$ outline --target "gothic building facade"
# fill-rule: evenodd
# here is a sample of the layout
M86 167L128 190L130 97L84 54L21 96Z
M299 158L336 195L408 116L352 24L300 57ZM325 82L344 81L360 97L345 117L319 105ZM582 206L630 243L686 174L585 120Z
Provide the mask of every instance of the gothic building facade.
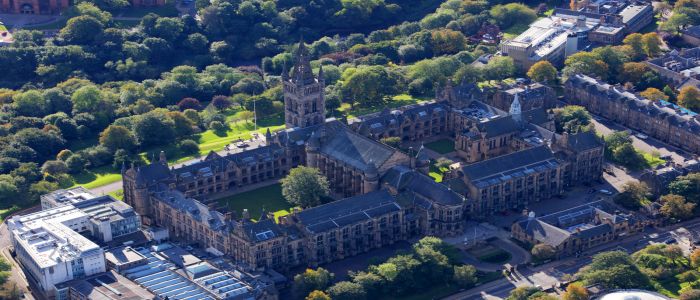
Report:
M311 69L308 51L301 43L291 73L283 72L286 129L276 133L266 132L264 146L224 155L212 152L199 162L178 168L169 168L164 153L150 164L122 169L125 201L141 215L143 224L168 228L172 237L218 249L249 268L274 268L283 271L299 265L315 266L361 253L419 235L453 236L461 234L467 216L482 216L511 208L517 208L561 194L566 185L598 178L602 161L602 142L587 136L568 137L555 134L552 115L545 110L546 105L524 111L517 92L506 111L484 104L484 94L473 84L448 85L438 91L435 101L381 112L351 120L348 124L325 116L323 69L316 76ZM296 166L316 167L329 181L332 197L340 200L301 211L296 209L290 214L275 221L273 214L262 212L259 220L253 222L245 209L239 217L232 212L219 212L207 203L222 194L230 195L253 184L273 183L286 175ZM431 161L424 147L403 151L381 143L386 137L396 137L405 142L446 138L456 140L455 149L465 164L447 174L442 184L427 176Z

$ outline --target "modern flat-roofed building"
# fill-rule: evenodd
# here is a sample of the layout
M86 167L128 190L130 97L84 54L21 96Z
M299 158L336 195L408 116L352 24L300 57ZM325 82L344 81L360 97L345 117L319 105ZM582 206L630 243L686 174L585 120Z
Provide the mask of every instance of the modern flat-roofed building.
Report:
M57 295L56 300L112 300L116 299L125 300L147 300L156 299L155 295L114 271L109 271L104 273L99 273L85 278L77 279L62 283L56 285Z
M98 196L81 186L73 188L57 190L53 192L43 195L40 198L42 210L44 210L60 206L78 203L87 200L92 199Z
M25 216L16 216L7 221L11 234L12 245L18 260L27 274L28 279L38 286L41 292L49 298L56 297L55 285L64 282L100 273L106 270L103 250L96 244L80 234L79 231L86 231L89 224L87 215L71 206L64 206L53 209Z

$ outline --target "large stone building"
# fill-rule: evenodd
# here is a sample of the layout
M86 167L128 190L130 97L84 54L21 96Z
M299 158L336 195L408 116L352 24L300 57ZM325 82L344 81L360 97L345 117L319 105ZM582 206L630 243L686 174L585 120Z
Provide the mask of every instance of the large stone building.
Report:
M530 245L543 244L551 246L556 252L557 257L572 255L603 244L608 243L620 237L643 229L646 224L645 220L640 220L631 215L620 214L615 206L603 201L598 201L540 217L536 217L533 211L526 219L513 223L511 230L513 238Z
M486 95L474 84L448 85L438 91L435 101L385 111L351 120L347 125L338 120L324 118L323 80L312 73L306 48L300 44L292 74L283 73L287 129L274 134L266 132L264 146L224 156L212 153L199 162L179 168L169 168L164 153L149 165L123 168L124 200L143 216L143 223L165 227L173 238L217 249L249 268L274 268L283 271L295 266L313 266L355 255L419 235L454 236L462 233L465 218L472 214L487 214L559 195L566 184L596 179L602 144L584 137L556 137L552 113L546 111L551 95L545 87L535 85L533 89L515 90L507 112L481 102ZM299 166L315 167L328 179L334 202L292 213L278 220L264 211L260 220L252 221L246 210L239 217L230 212L222 213L205 204L221 195L231 195L253 184L273 183L289 173L290 169ZM381 143L387 137L397 137L404 143L448 138L457 141L456 153L467 153L464 162L494 163L488 159L501 159L514 168L524 164L525 185L504 201L491 193L488 199L459 189L458 180L463 187L481 179L468 172L451 174L451 181L441 184L427 176L430 162L424 147L402 151ZM523 112L519 96L522 91L529 109ZM535 156L547 159L525 164L526 158ZM540 162L544 162L547 170L542 171ZM471 144L462 143L467 135ZM539 185L546 178L546 189ZM571 176L566 172L575 172L579 177Z
M621 87L608 84L584 75L572 75L565 84L565 95L572 104L584 106L592 113L599 115L672 145L694 153L700 153L700 121L697 114L686 109L665 101L644 99L630 92Z
M649 67L656 71L665 82L671 86L679 90L686 86L693 86L700 89L700 47L688 49L673 50L661 57L649 60L646 63Z

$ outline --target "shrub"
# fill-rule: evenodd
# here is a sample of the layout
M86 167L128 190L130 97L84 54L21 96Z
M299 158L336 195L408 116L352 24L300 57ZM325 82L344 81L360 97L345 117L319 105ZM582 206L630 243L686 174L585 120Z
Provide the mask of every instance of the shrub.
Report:
M188 139L184 139L186 140L182 140L179 144L178 147L181 152L186 155L191 155L198 154L199 152L199 146L194 140Z

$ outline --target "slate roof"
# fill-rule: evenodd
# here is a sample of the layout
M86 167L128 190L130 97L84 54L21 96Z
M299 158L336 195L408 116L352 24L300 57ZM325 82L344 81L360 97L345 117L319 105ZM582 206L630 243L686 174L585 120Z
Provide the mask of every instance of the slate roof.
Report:
M387 184L400 192L406 191L412 194L421 196L437 203L448 205L458 205L464 202L463 198L448 188L448 186L435 182L432 178L403 166L395 166L388 171L382 179Z
M531 236L536 241L555 247L560 245L570 238L570 233L564 230L551 225L538 219L527 219L519 222L519 225L527 235Z
M321 138L321 146L319 151L362 171L367 171L371 169L370 164L373 164L378 167L382 166L397 150L353 132L345 126L335 127L327 126L325 136Z
M211 230L218 231L227 228L227 225L223 214L215 210L211 210L208 206L197 200L186 196L181 192L175 189L170 189L166 184L160 184L157 190L153 192L153 196L157 198L162 202L181 212L189 215L202 224L209 227Z
M693 37L700 38L700 25L694 25L696 26L691 26L683 30L683 34L685 34L689 35Z
M523 171L527 169L543 163L547 165L557 166L558 164L549 148L545 146L531 148L479 162L462 167L463 174L472 181L516 170Z
M539 125L546 123L551 121L550 120L547 111L543 108L538 108L534 109L522 112L522 119L527 122Z
M247 222L242 225L244 232L249 240L255 242L260 242L275 238L283 235L283 232L279 226L273 220L269 219L264 219L257 222Z
M171 174L169 169L167 165L155 161L149 164L129 169L127 172L128 173L136 178L136 182L141 184L146 183L155 183L169 178Z
M568 140L568 144L569 148L577 152L585 151L604 146L600 139L596 136L594 132L580 132L580 133L569 135Z
M359 121L361 123L357 131L363 134L370 133L374 134L381 133L390 128L399 128L406 120L418 120L430 117L434 114L441 116L446 116L449 108L448 106L441 102L429 102L403 107L400 111L399 109L395 110L386 109L380 112L367 115L355 119L354 123Z
M477 126L478 130L486 135L486 138L491 138L519 131L521 129L521 125L511 116L506 116L504 117L498 118L481 123L478 123Z
M301 211L297 213L297 217L306 230L311 233L319 233L342 227L362 221L369 220L375 217L392 212L396 212L401 209L392 196L385 190L381 190L357 196L343 199L319 206Z

